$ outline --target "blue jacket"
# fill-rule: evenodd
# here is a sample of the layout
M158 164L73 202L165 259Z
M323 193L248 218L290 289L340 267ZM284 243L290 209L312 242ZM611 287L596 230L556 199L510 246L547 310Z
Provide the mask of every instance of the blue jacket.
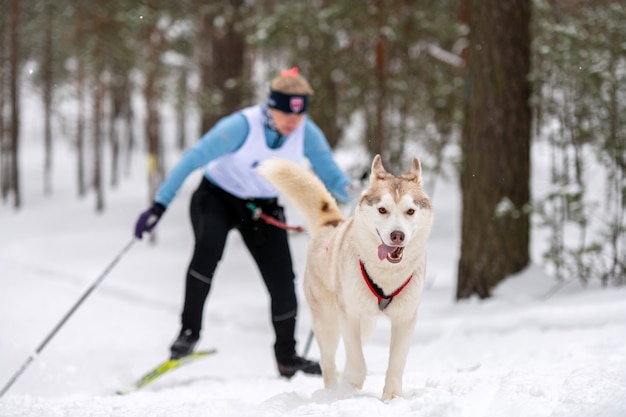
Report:
M239 111L221 119L215 126L202 136L198 142L186 151L178 162L172 169L158 190L154 200L166 207L170 204L185 180L192 172L213 160L235 151L243 144L248 134L249 128L247 120ZM305 125L304 140L304 155L310 162L314 171L333 195L340 201L349 202L349 198L346 192L346 186L350 183L351 179L343 173L333 159L332 151L324 135L319 127L307 117L304 121ZM264 130L265 136L268 146L275 148L280 146L285 137L266 126ZM211 181L205 171L205 177Z

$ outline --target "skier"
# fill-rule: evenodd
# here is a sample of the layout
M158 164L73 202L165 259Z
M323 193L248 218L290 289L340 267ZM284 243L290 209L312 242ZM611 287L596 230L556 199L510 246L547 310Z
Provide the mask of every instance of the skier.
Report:
M229 231L234 228L238 230L258 267L271 298L271 318L275 336L274 352L279 375L291 378L297 371L319 375L321 371L319 363L296 355L294 332L296 327L297 301L294 284L295 278L286 230L263 221L254 208L284 224L285 219L283 208L277 203L278 191L254 172L255 167L266 159L278 157L299 162L306 156L315 172L334 196L342 202L349 202L360 186L343 173L334 160L329 144L319 127L306 115L313 90L307 80L294 68L284 71L271 82L269 96L266 103L246 108L224 117L184 154L160 186L150 208L140 215L135 225L135 236L140 240L144 233L152 231L188 175L198 168L204 168L203 179L191 197L190 214L195 240L193 255L187 270L184 303L181 319L181 330L170 349L172 360L191 354L200 337L203 311L217 265L221 258Z

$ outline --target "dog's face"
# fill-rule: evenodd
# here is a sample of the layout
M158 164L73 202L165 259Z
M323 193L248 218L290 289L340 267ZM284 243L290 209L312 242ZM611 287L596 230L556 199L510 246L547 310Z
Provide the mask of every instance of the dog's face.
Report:
M374 159L370 178L370 186L361 196L356 215L367 223L373 239L378 239L380 243L378 247L378 258L395 264L402 261L405 248L416 234L424 234L428 236L432 223L432 209L430 200L423 189L421 178L421 165L418 158L414 158L412 167L403 175L396 177L386 171L382 165L381 159L378 154Z

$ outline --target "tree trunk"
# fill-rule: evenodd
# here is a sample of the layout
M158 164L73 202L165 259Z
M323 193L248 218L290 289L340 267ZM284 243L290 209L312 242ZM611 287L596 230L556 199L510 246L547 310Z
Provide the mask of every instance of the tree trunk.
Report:
M144 89L144 95L146 106L146 128L148 151L148 176L149 192L150 198L155 195L158 188L164 177L164 169L162 159L160 128L159 98L156 86L157 80L157 75L153 72L149 72L146 76L146 83Z
M136 142L134 128L134 113L132 103L132 82L129 78L129 87L127 92L126 90L126 106L124 112L124 118L126 129L125 128L126 133L125 150L126 156L124 172L129 175L131 171L132 157Z
M0 195L3 201L7 198L9 189L9 155L10 157L8 138L6 134L5 111L6 100L8 97L6 86L7 74L8 73L7 66L0 65ZM6 43L8 36L8 5L4 3L0 3L0 51L5 51L7 47Z
M156 26L156 20L147 28L146 37L146 58L148 64L146 68L145 75L144 96L146 108L146 119L145 123L147 145L148 149L148 182L150 201L154 196L159 186L163 180L165 171L162 152L161 131L161 121L159 109L160 102L159 85L161 78L161 57L164 39L162 34ZM152 233L150 237L151 242L156 241L156 233Z
M95 22L94 27L94 33L97 39L92 58L94 65L93 75L94 81L93 108L93 142L94 150L93 173L93 184L96 195L96 212L103 212L105 207L104 200L103 163L103 114L105 87L103 79L104 67L103 60L102 36L104 30L106 17L102 10L97 10L94 15Z
M530 70L530 23L531 7L530 0L468 0L470 34L468 88L465 122L462 141L463 155L461 174L462 204L462 220L461 253L458 271L457 299L478 295L482 298L490 297L493 287L509 275L518 272L529 264L529 212L530 190L529 186L531 113L529 104L530 86L527 78Z
M374 132L371 147L372 154L379 154L383 155L386 145L384 139L386 135L385 117L385 113L387 102L387 43L383 31L385 24L385 6L382 0L377 0L376 5L379 29L375 50L375 72L377 92L377 99L375 105L375 117L373 130Z
M186 132L187 128L186 121L187 121L186 112L188 108L187 103L189 91L188 84L188 69L184 66L180 68L177 82L176 103L176 146L179 150L183 150L187 148Z
M53 2L48 2L45 7L46 18L43 34L44 38L43 53L43 93L44 115L44 171L43 175L44 189L44 194L49 196L52 192L52 177L53 157L52 134L51 122L52 118L53 84L53 25L55 9Z
M121 166L121 142L124 135L127 108L130 104L128 101L130 85L130 81L127 75L127 69L120 66L119 63L113 62L109 68L111 73L109 90L110 96L109 143L111 151L111 176L110 183L112 187L118 186L119 182Z
M79 197L85 196L86 192L85 159L85 71L85 61L82 53L75 53L77 62L76 77L77 99L78 112L77 113L76 148L77 156L76 163L77 173L77 192ZM84 23L85 15L81 5L81 1L76 2L75 27L75 41L76 51L83 51L83 41L85 33Z
M93 184L96 195L96 211L100 212L104 211L104 188L102 171L103 163L103 131L102 133L103 117L104 83L102 80L102 74L95 73L95 80L93 102L93 130L94 146L93 177Z
M247 97L246 65L245 58L246 47L245 34L237 28L241 25L243 0L236 0L226 1L222 0L213 3L212 12L201 14L199 36L201 84L201 89L204 95L211 98L202 100L201 119L202 134L208 130L221 118L239 109ZM214 25L214 21L218 16L224 20L220 26ZM220 7L216 7L215 3L219 3ZM228 10L229 14L223 11Z
M20 0L14 0L11 2L10 19L10 73L9 77L10 89L10 143L9 190L13 192L14 196L14 208L18 210L21 206L21 199L19 169L19 129L20 121L19 88L20 48Z

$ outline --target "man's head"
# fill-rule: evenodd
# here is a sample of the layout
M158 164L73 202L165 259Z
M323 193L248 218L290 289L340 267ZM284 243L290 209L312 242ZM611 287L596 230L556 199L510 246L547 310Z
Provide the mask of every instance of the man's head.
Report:
M284 71L271 82L267 106L270 110L274 124L279 132L284 135L289 135L296 129L303 119L308 107L309 96L313 94L313 90L308 82L305 78L298 74L298 68L294 67Z

